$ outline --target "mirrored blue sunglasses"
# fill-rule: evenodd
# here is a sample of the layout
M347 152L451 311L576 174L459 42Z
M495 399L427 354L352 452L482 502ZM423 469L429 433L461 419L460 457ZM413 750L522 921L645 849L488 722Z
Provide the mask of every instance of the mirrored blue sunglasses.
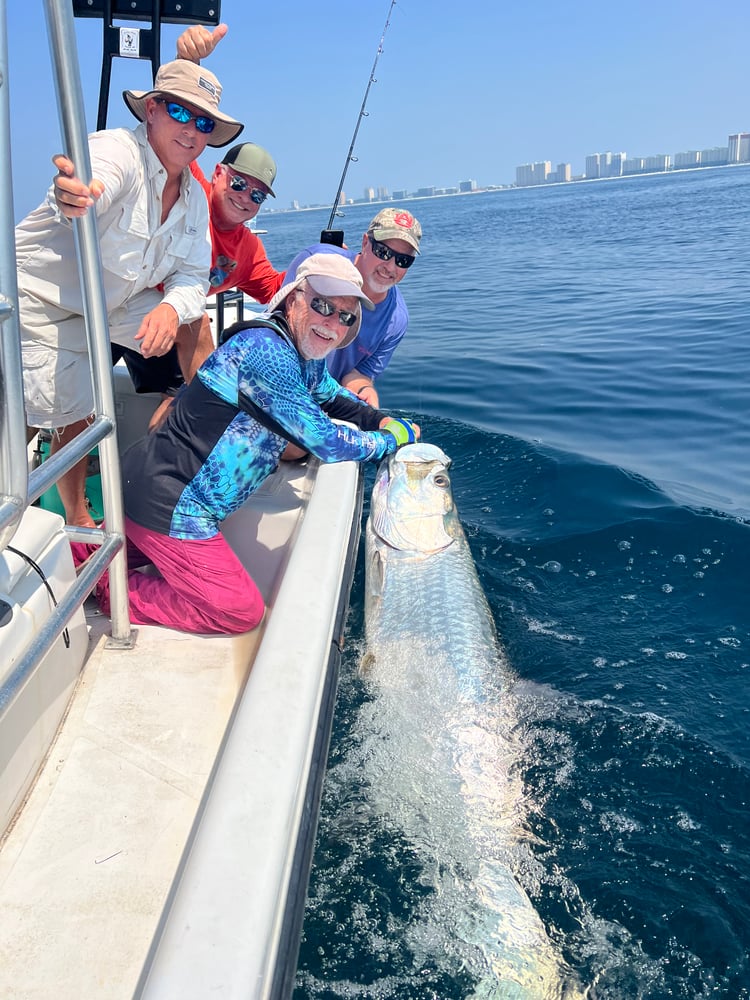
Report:
M203 115L194 115L187 109L181 105L175 102L169 101L163 98L155 98L156 102L165 106L167 113L172 119L184 124L193 120L198 131L204 134L209 134L213 132L216 124L213 118Z

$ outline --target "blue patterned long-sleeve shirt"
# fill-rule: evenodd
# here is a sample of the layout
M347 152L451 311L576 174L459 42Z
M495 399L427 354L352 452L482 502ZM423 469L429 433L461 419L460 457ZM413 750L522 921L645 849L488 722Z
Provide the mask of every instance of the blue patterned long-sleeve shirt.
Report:
M338 384L327 371L324 360L306 361L299 355L276 314L278 330L254 324L238 331L206 360L191 383L177 397L165 425L132 446L123 458L123 484L126 515L143 527L181 539L204 539L217 535L221 521L238 509L276 467L288 440L295 443L325 462L377 460L397 448L393 435L375 430L362 430L336 424L321 408L321 403L332 404L337 415L365 427L376 427L384 414L371 408Z

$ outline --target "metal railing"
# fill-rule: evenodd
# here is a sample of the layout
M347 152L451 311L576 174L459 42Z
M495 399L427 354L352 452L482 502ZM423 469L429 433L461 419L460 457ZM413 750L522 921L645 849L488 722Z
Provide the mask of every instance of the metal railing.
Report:
M99 529L65 526L71 540L99 543L74 583L52 611L44 625L14 665L14 670L0 691L0 706L7 701L45 656L106 569L110 566L111 644L125 648L132 646L133 631L129 622L124 539L124 524L119 459L115 429L115 406L107 312L104 295L95 212L73 222L78 268L81 282L94 396L94 419L81 434L32 471L28 471L27 432L24 412L13 213L13 189L10 150L10 115L8 81L7 0L0 0L0 331L0 551L12 541L26 508L43 494L63 474L99 444L104 521ZM44 1L63 145L79 176L92 177L71 4L57 0Z

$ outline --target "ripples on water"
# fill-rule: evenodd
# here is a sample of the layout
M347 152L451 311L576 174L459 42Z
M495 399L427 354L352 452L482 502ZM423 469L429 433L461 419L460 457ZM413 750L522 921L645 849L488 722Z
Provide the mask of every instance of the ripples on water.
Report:
M606 1000L750 999L750 836L746 819L750 794L750 583L750 495L747 477L750 427L746 401L750 318L746 257L750 234L750 169L738 169L414 203L426 231L424 253L402 286L412 313L411 331L380 385L385 401L419 417L429 438L452 456L458 506L511 668L517 676L519 771L530 800L528 849L517 873L570 966ZM358 753L368 736L361 712L368 698L356 668L363 615L361 570L352 593L349 635L295 999L382 998L465 1000L476 983L455 956L426 960L414 947L429 885L418 850L374 815ZM273 260L282 263L326 221L286 216L266 241ZM361 232L372 210L350 209L346 232Z
M411 311L411 330L381 382L385 399L413 410L462 419L488 429L533 439L629 468L667 486L678 497L750 515L746 457L750 446L750 416L745 401L745 377L750 367L750 300L747 283L747 247L750 243L750 167L651 177L412 202L424 226L423 254L401 285ZM274 218L267 242L272 259L283 266L301 242L310 242L326 219L320 212ZM356 245L373 209L355 205L344 220L348 242Z
M509 859L566 960L585 984L596 984L595 996L615 1000L750 996L750 835L746 820L750 796L750 747L747 679L750 668L750 528L734 518L680 506L645 479L524 441L448 421L426 419L425 433L455 456L454 489L481 579L517 682L513 689L516 740L521 748L514 771L526 788L528 837ZM369 697L358 673L363 580L356 579L349 627L350 647L345 660L296 998L356 997L458 1000L471 996L475 984L445 944L427 954L414 948L432 882L416 842L381 819L375 806L362 746L374 737L366 709ZM393 756L410 726L421 726L416 715L394 734Z

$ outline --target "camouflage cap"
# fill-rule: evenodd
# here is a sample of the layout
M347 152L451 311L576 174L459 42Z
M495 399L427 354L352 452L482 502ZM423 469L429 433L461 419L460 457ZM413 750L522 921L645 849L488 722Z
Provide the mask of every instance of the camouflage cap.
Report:
M371 221L366 232L377 240L382 241L392 239L399 239L408 242L418 254L422 233L421 225L414 216L404 209L394 208L389 208L382 209Z

